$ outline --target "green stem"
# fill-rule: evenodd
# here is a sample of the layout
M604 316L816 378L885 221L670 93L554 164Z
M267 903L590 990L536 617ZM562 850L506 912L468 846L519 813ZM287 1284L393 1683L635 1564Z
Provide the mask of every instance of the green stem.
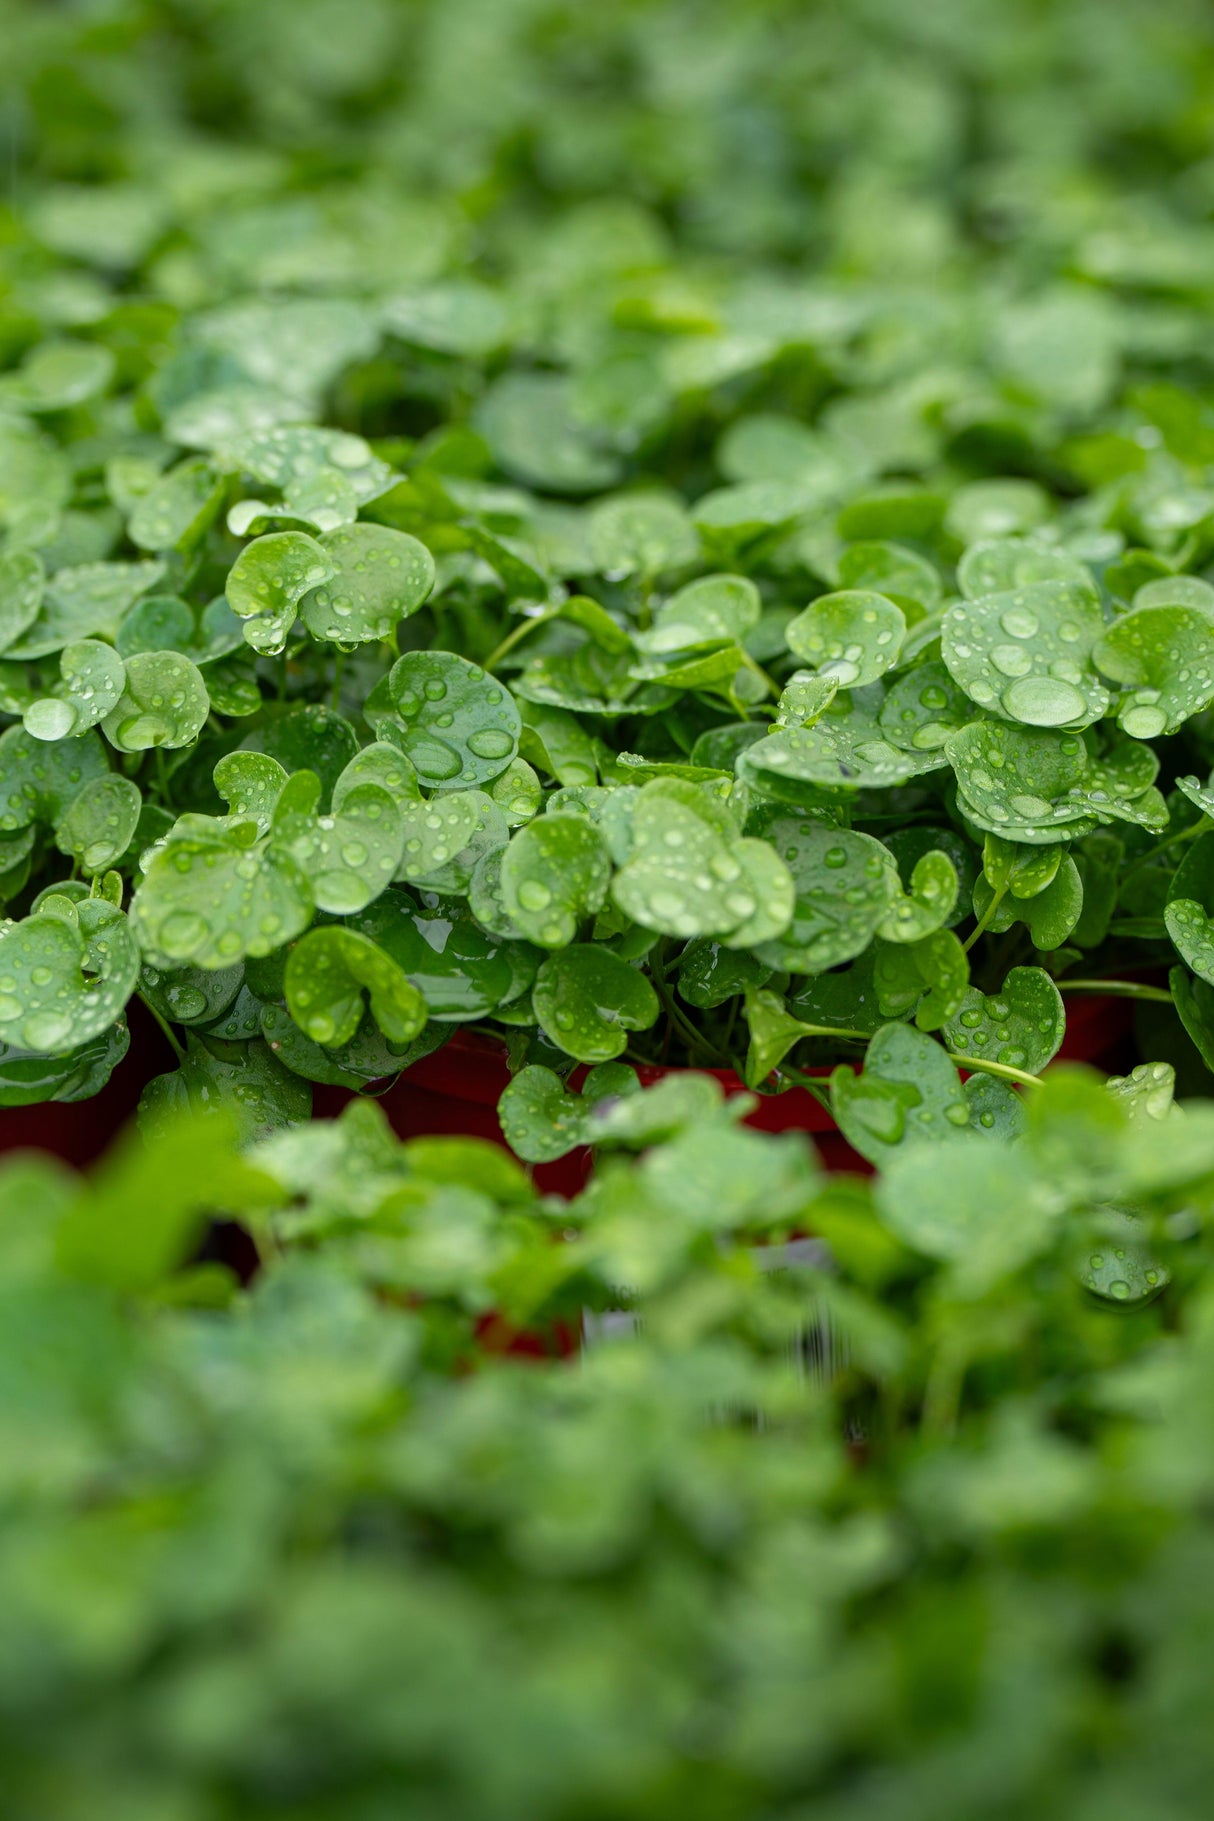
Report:
M778 699L781 693L780 688L773 679L743 647L739 646L744 667L751 671L761 682L767 692Z
M982 1072L1017 1085L1035 1087L1043 1085L1040 1077L1009 1065L946 1050L946 1055L957 1066L971 1072Z
M655 966L652 971L652 982L668 1017L691 1051L702 1050L704 1054L715 1059L721 1066L729 1067L729 1059L687 1020L678 1007L662 966Z
M172 809L172 797L163 748L158 745L155 749L155 765L157 784L161 797L166 808Z
M967 954L989 926L1008 890L1006 884L993 892L990 900L978 919L972 932L962 946Z
M136 995L155 1021L175 1053L178 1063L184 1061L186 1052L165 1017L151 1004L146 995L141 992Z
M340 701L340 693L346 655L344 650L339 646L335 648L334 670L330 701L330 707L334 713L338 712Z
M487 673L492 673L503 658L524 638L538 628L548 623L556 616L553 610L533 617L524 619L504 638L485 661L483 667Z
M1122 885L1150 865L1158 856L1174 846L1197 838L1200 834L1208 832L1208 818L1202 815L1196 822L1164 839L1144 854L1128 868L1122 877Z
M1118 980L1084 979L1069 980L1065 979L1056 983L1062 993L1089 993L1121 997L1161 1003L1173 1003L1173 994L1167 989L1138 982Z

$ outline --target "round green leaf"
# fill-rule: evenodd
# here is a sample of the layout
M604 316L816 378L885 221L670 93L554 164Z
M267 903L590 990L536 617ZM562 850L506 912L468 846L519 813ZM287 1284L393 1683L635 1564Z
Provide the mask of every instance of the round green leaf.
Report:
M759 622L762 601L755 583L742 576L721 574L702 577L676 592L658 607L651 632L638 636L638 644L651 654L683 651L714 641L731 641L738 644Z
M942 656L953 678L980 707L1033 727L1085 727L1099 718L1108 706L1109 693L1092 668L1093 649L1105 629L1102 613L1087 589L1062 581L1045 581L959 603L946 611L942 623Z
M946 853L936 850L921 855L914 865L907 895L900 895L878 927L878 933L884 940L892 942L916 942L947 925L957 903L959 884L956 868Z
M343 793L340 809L326 814L319 813L320 781L313 773L306 771L294 774L284 786L273 808L270 839L274 851L289 854L307 880L317 909L341 916L360 910L388 886L401 862L404 840L401 812L396 800L377 783L359 783Z
M957 777L962 810L978 827L1020 841L1035 843L1069 839L1090 817L1090 809L1077 795L1089 765L1087 750L1079 734L1012 726L1001 722L974 722L950 737L946 751Z
M226 801L233 816L256 820L262 833L269 828L275 807L288 781L288 772L277 760L264 753L238 750L223 756L214 766L213 779L218 794Z
M141 793L133 782L116 773L90 780L75 796L56 826L56 844L60 852L70 855L85 874L96 875L111 867L127 852L135 833L142 805Z
M227 577L226 596L230 608L244 623L244 637L256 652L272 655L282 652L303 597L335 574L334 564L321 544L301 531L274 532L253 541L241 551Z
M134 752L156 747L179 748L192 744L210 713L210 701L202 673L189 659L176 652L135 653L125 665L125 687L117 704L101 723L108 739L119 751Z
M837 567L837 579L844 590L873 590L899 604L906 601L929 611L938 603L941 595L941 580L936 568L928 559L909 547L892 542L872 540L851 544L840 556Z
M394 665L389 678L390 695L404 732L400 743L425 786L483 784L499 776L517 755L521 726L518 707L509 692L482 668L455 654L441 651L408 652Z
M165 970L149 965L143 967L140 980L140 990L154 1009L171 1022L187 1025L209 1025L229 1009L242 990L243 966L238 965L218 970L189 967Z
M263 1041L229 1044L191 1034L187 1035L187 1056L172 1073L155 1078L144 1091L139 1108L140 1129L147 1135L163 1122L180 1120L183 1113L225 1113L236 1125L242 1144L257 1142L286 1126L307 1121L312 1107L311 1089L280 1062Z
M416 987L409 981L394 960L365 935L338 925L311 930L292 948L287 962L285 980L287 1004L292 1017L311 1041L325 1046L346 1044L354 1037L363 1016L365 990L374 1020L387 1039L404 1045L417 1036L426 1021L426 1004Z
M684 508L676 501L663 496L624 495L600 501L591 509L589 527L594 567L611 581L634 576L652 578L696 560L700 542Z
M1199 979L1214 985L1214 832L1202 835L1190 845L1170 883L1164 919L1168 934L1179 953Z
M0 405L19 413L37 414L67 410L99 395L109 388L116 366L114 353L103 344L66 340L41 341L28 352L20 368L0 379Z
M1093 656L1100 670L1127 691L1117 702L1117 723L1127 734L1142 740L1173 733L1214 700L1214 612L1187 605L1138 606L1118 618L1098 642Z
M913 1011L917 1027L924 1031L936 1030L959 1011L969 984L968 957L957 936L950 929L939 929L916 940L899 944L879 939L875 951L874 980L878 1001L886 1016L899 1017Z
M893 744L870 714L853 705L850 713L826 714L813 724L779 728L747 748L738 761L739 774L760 784L765 791L786 801L818 803L822 788L890 788L942 767L947 762L943 753L935 750L906 751Z
M238 823L230 831L217 821L211 829L173 836L153 852L132 903L131 914L146 953L156 965L169 967L184 963L207 969L227 968L244 956L265 956L300 933L312 918L313 900L307 878L289 853L272 848L267 841L248 845L244 834L257 832L251 822Z
M628 1032L650 1028L659 1014L659 1001L648 981L612 951L592 944L575 944L549 957L540 967L533 990L533 1004L541 1029L558 1048L582 1062L597 1063L609 1062L625 1050Z
M81 787L92 779L109 774L103 745L92 730L76 738L46 744L33 738L24 728L13 726L0 735L0 832L14 832L37 822L56 824Z
M900 1023L883 1026L869 1043L862 1074L843 1064L831 1076L831 1108L844 1136L860 1154L884 1171L903 1146L940 1143L970 1128L970 1112L957 1071L937 1041Z
M444 794L427 802L403 807L403 854L396 877L430 890L460 895L467 892L478 864L489 854L505 847L510 835L502 811L486 793L474 790Z
M45 581L42 562L35 552L17 549L0 553L0 652L17 641L37 619L43 596Z
M6 655L11 658L32 659L47 656L72 643L97 636L113 641L123 620L138 599L162 578L165 566L158 560L133 562L92 562L59 568L46 584L38 615L9 647Z
M425 545L406 533L376 524L355 523L327 533L320 540L330 573L301 603L300 615L314 637L351 645L387 638L400 621L420 609L436 582L434 560Z
M122 699L126 678L124 662L109 645L89 639L65 647L60 655L60 678L50 695L36 700L25 710L23 719L26 730L37 740L51 742L78 735L104 720Z
M985 1060L1001 1063L1036 1074L1056 1055L1065 1035L1065 1014L1061 995L1050 976L1037 967L1016 967L1007 974L1001 992L986 996L973 986L967 990L961 1009L946 1021L940 1032L948 1048Z
M713 934L749 946L752 940L766 940L784 928L792 912L794 892L788 870L778 854L760 842L742 842L729 812L699 785L676 779L661 779L646 785L637 800L631 823L631 853L612 884L615 901L628 917L645 928L684 938Z
M36 913L0 932L0 1043L19 1049L61 1056L99 1036L116 1022L136 985L139 971L139 950L126 916L102 898L87 899L77 906L62 897L53 897Z
M1000 478L976 481L960 486L950 501L944 520L944 530L962 544L971 545L980 540L1008 538L1014 534L1028 532L1041 525L1050 517L1050 498L1036 482L1019 478Z
M539 778L533 767L520 757L516 757L490 785L489 794L501 809L509 827L514 828L524 825L538 814L543 804L543 789Z
M516 983L514 966L507 950L468 918L453 916L442 905L430 910L418 910L403 893L385 892L349 925L371 939L395 961L421 993L431 1018L449 1022L481 1018L513 994Z
M1018 590L1042 582L1060 582L1098 602L1099 595L1090 573L1083 563L1057 547L1017 537L985 538L970 545L958 562L958 583L963 594L971 600Z
M912 753L938 751L958 728L968 725L974 717L974 708L969 698L954 680L943 663L932 661L911 668L894 680L888 690L879 713L880 732L895 748Z
M195 548L217 515L223 500L223 483L210 462L204 459L191 458L170 470L138 501L128 520L128 536L139 548L154 552L173 550L188 552Z
M611 861L599 829L581 817L568 814L546 814L515 833L501 860L501 896L508 916L519 932L540 947L557 950L574 941L580 922L603 906L611 876Z
M847 590L820 597L789 622L784 632L790 651L823 675L835 678L842 689L870 684L896 664L906 632L906 620L900 608L882 594L861 590Z
M819 974L863 953L902 892L894 858L880 842L861 832L835 828L790 810L765 818L761 825L765 838L786 863L795 885L795 902L790 926L779 939L766 942L758 951L760 960L774 970L799 974Z
M575 415L572 388L569 380L556 374L515 372L498 379L482 399L475 418L499 465L525 484L556 493L592 493L614 484L620 470L616 456L602 447L592 428Z

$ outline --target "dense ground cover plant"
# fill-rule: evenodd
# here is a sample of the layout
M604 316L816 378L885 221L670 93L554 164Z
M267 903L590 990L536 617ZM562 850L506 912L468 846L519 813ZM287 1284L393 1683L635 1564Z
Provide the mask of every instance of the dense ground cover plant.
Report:
M1047 1064L1062 1038L1065 995L1104 985L1159 1004L1148 1049L1189 1069L1214 1052L1209 703L1214 696L1214 542L1198 84L1207 46L1196 23L1176 40L1139 15L1106 62L1092 58L1081 6L1036 25L1021 7L823 21L778 10L784 58L724 7L722 61L684 113L707 135L699 158L678 162L647 97L685 65L696 32L678 9L638 7L592 25L558 7L456 5L426 14L428 48L408 96L378 74L405 14L355 7L343 63L316 62L323 12L258 8L256 23L167 5L96 37L83 14L15 15L14 198L0 261L6 292L0 383L0 881L0 1096L9 1103L93 1093L123 1054L133 994L163 1020L182 1059L151 1104L234 1092L263 1125L305 1116L311 1083L381 1083L465 1021L508 1034L515 1066L660 1060L734 1066L751 1079L851 1059L891 1020L933 1032L954 1059L1012 1081ZM1034 165L1028 121L1049 110L1072 56L1084 67L1084 119ZM497 59L499 115L454 115L449 72L472 47ZM246 79L271 15L293 107ZM763 165L730 111L747 94L778 157ZM1153 70L1155 107L1136 120L1120 72ZM796 68L835 101L810 123L793 101ZM155 108L133 74L178 42ZM616 194L623 157L647 174L641 201ZM1133 162L1147 119L1165 175ZM66 58L80 88L69 106L55 88ZM982 1111L1014 1119L1011 1100L988 1088Z
M544 1202L506 1154L472 1140L396 1140L373 1103L239 1148L223 1118L195 1118L115 1153L87 1183L47 1159L9 1160L0 1172L0 1591L0 1736L11 1817L376 1817L400 1809L449 1818L919 1816L1198 1815L1209 1778L1209 1231L1214 1199L1214 1104L1174 1107L1165 1067L1110 1084L1061 1067L1030 1098L1028 1131L1015 1142L909 1133L871 1181L822 1175L805 1136L750 1133L703 1074L600 1101L586 1133L602 1155L594 1185L574 1203ZM248 1222L267 1262L249 1293L192 1254L203 1216L217 1209ZM577 1319L582 1308L613 1315L581 1362L503 1357L507 1327ZM808 1225L831 1247L769 1247Z

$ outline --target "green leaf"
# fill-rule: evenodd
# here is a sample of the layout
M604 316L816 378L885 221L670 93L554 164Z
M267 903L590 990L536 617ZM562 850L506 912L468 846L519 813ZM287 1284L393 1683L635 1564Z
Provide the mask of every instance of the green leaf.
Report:
M631 822L631 855L615 877L612 896L625 914L645 928L685 938L712 934L747 946L770 939L786 927L794 909L794 886L786 864L774 850L762 842L740 839L730 814L700 786L677 779L659 779L642 788Z
M1117 725L1134 738L1151 739L1175 731L1214 700L1214 611L1186 605L1139 606L1117 618L1100 639L1093 654L1100 671L1128 691L1117 700Z
M603 907L611 877L611 861L602 837L590 823L576 815L548 813L515 833L501 861L501 896L507 914L519 932L542 948L559 950L574 940L582 921Z
M914 864L908 893L898 898L878 928L878 933L886 942L916 942L948 925L958 898L959 882L953 860L942 851L934 850L922 855Z
M595 569L612 581L637 576L652 579L695 560L699 553L699 539L685 510L677 501L660 495L621 495L600 501L591 509L589 531Z
M78 735L102 721L122 698L125 682L125 666L111 647L98 641L82 641L65 647L60 655L60 678L49 695L35 700L24 711L23 719L26 730L37 739L50 742Z
M969 1129L971 1113L956 1069L935 1040L902 1024L887 1024L876 1033L869 1045L861 1075L841 1064L831 1076L832 1109L843 1135L859 1153L885 1172L902 1148L934 1146ZM942 1154L932 1149L931 1155L937 1163Z
M708 938L697 938L688 944L681 957L677 984L680 996L698 1009L711 1010L751 988L763 986L773 970L746 950L733 949Z
M156 1011L168 1021L188 1025L209 1025L224 1014L234 1003L241 991L244 978L243 966L237 965L216 971L192 967L177 968L167 972L145 964L140 978L140 991Z
M349 924L387 953L421 993L431 1018L452 1022L482 1018L522 990L518 969L523 944L503 945L466 917L456 916L449 904L418 910L404 893L384 892ZM528 985L538 960L538 954L522 977Z
M835 678L841 688L859 687L873 682L896 664L906 632L906 620L900 608L882 594L858 589L823 595L790 621L784 633L790 650L822 675Z
M31 348L17 370L0 378L0 406L21 414L38 414L61 411L80 405L106 391L112 381L116 363L111 349L94 343L64 339L42 341Z
M115 706L105 715L102 725L107 738L118 751L137 752L157 747L176 748L188 746L197 738L210 710L209 696L201 672L189 659L174 651L135 654L126 662L124 688Z
M1171 1280L1171 1273L1153 1252L1149 1244L1149 1227L1138 1217L1122 1210L1102 1209L1095 1216L1088 1237L1088 1246L1078 1266L1079 1279L1089 1292L1100 1300L1123 1307L1142 1307L1159 1295Z
M1181 957L1202 981L1214 984L1214 831L1201 836L1189 846L1169 885L1164 920L1167 932Z
M1076 930L1085 906L1085 887L1074 859L1068 854L1062 854L1058 871L1049 884L1031 897L1018 897L1012 889L987 921L986 926L993 934L1003 933L1018 921L1027 925L1034 948L1044 952L1059 949ZM975 916L985 918L993 893L988 880L981 876L975 884L973 899Z
M475 420L500 466L521 482L550 492L578 494L594 492L611 486L619 476L617 457L604 447L590 426L575 416L572 387L565 377L550 373L513 372L497 380L480 401Z
M861 954L903 895L895 861L883 844L864 833L834 827L788 810L764 818L760 824L764 837L783 858L792 874L796 894L791 921L784 935L761 946L758 957L770 968L800 974L819 974Z
M233 816L255 820L262 834L269 829L275 807L288 781L288 772L277 760L264 753L239 750L224 755L214 766L213 777L216 791L226 801Z
M960 1010L945 1022L940 1033L948 1048L1036 1074L1056 1055L1065 1034L1065 1014L1061 995L1050 976L1037 967L1015 967L1007 974L1001 992L989 996L969 987Z
M113 865L125 855L133 840L142 806L141 792L131 780L112 774L90 780L75 796L56 826L56 844L59 851L72 857L84 874L97 875Z
M114 1026L134 988L139 974L139 950L125 915L103 899L87 899L78 906L54 896L32 915L0 931L0 1042L14 1048L62 1056Z
M906 1244L927 1257L953 1265L961 1284L978 1292L1019 1269L1051 1244L1060 1207L1058 1198L1031 1173L1017 1167L1007 1147L973 1133L963 1133L941 1152L917 1146L890 1160L876 1190L876 1207L883 1222Z
M1096 603L1100 597L1087 566L1061 548L1023 537L987 537L971 543L958 561L957 576L962 593L971 601L1015 591L1044 582L1059 582Z
M716 640L738 643L758 624L762 604L756 585L745 577L723 574L702 577L685 586L660 605L655 614L652 631L638 637L638 642L648 653L681 652Z
M288 854L306 878L317 909L341 916L361 909L390 884L401 862L405 837L401 811L395 799L380 785L370 782L353 785L342 793L340 807L327 814L319 813L320 781L313 772L295 773L284 785L273 806L270 834L271 849L277 854Z
M139 1130L151 1143L191 1114L200 1120L199 1129L211 1133L210 1158L216 1154L215 1134L234 1129L243 1145L249 1145L284 1127L308 1120L313 1098L308 1084L286 1068L262 1041L229 1045L190 1031L185 1058L174 1072L153 1079L144 1090L139 1109ZM208 1162L199 1166L192 1182L177 1185L175 1191L194 1208L240 1212L241 1201L231 1196L224 1174ZM273 1191L262 1189L262 1205L279 1199Z
M244 637L254 650L271 656L282 652L304 596L337 573L327 551L320 543L300 531L284 531L257 538L240 552L226 579L226 599L232 611L244 622Z
M77 641L98 637L113 641L125 616L138 599L162 578L165 566L158 559L135 562L94 562L60 568L48 581L37 616L9 647L6 654L9 658L32 659L48 656Z
M300 615L314 637L351 645L388 638L401 620L410 616L422 606L435 583L435 564L427 547L411 536L385 526L357 523L328 532L320 540L329 573L301 602Z
M0 652L18 640L37 619L43 596L45 581L42 562L35 552L16 549L0 553Z
M388 681L395 713L402 731L399 743L426 786L481 785L499 776L517 756L521 726L519 710L509 692L480 667L450 652L419 651L407 653L393 667Z
M658 998L647 980L610 950L589 944L574 944L546 958L536 977L532 1000L541 1029L558 1048L582 1062L601 1063L611 1061L625 1050L628 1032L650 1028L659 1014Z
M507 1143L518 1156L531 1163L550 1163L589 1141L595 1111L621 1097L638 1094L641 1088L635 1071L626 1065L609 1062L590 1070L580 1094L568 1092L557 1075L541 1065L528 1065L514 1075L498 1101L498 1114Z
M936 1030L954 1016L962 1006L969 983L969 969L966 953L953 931L941 929L909 943L880 942L876 954L874 981L881 1010L888 1016L900 1016L913 1010L917 1027L924 1031Z
M1108 706L1109 695L1092 668L1093 651L1105 628L1099 607L1085 588L1062 581L1044 581L962 602L946 610L942 623L942 656L953 678L980 707L1035 728L1083 728L1099 718Z
M18 1107L54 1101L68 1104L91 1098L103 1088L129 1049L129 1028L122 1018L95 1037L61 1055L50 1057L0 1044L0 1107Z
M543 804L543 790L538 775L525 759L517 757L492 782L489 793L501 809L509 827L514 828L524 825L538 814Z
M879 726L882 736L898 749L911 753L930 753L942 748L953 733L974 719L973 705L941 662L929 662L909 668L892 683L880 708Z
M745 1081L749 1087L760 1087L795 1046L805 1038L822 1035L820 1030L790 1014L779 994L766 990L753 990L746 993L746 1015L750 1038L745 1068Z
M78 738L47 743L33 739L23 727L9 727L0 737L0 832L18 831L37 821L55 825L81 788L89 781L109 774L103 748L96 734L90 731Z
M892 744L877 721L858 706L843 714L826 714L812 725L783 726L750 746L738 757L738 772L781 800L797 802L807 798L812 808L824 789L889 788L906 782L939 768L946 762L942 751L906 751ZM818 787L807 792L805 786Z
M359 741L351 724L340 715L318 703L307 703L292 708L259 726L249 738L245 745L262 751L277 760L290 773L309 769L321 779L323 804L327 805L342 773L359 752Z
M843 589L873 591L892 600L905 611L904 604L923 610L934 609L941 597L941 578L932 563L910 547L893 542L869 540L851 544L839 557L837 579Z
M485 792L470 790L441 795L425 803L406 805L402 813L403 853L396 877L428 890L461 895L467 892L477 868L484 857L506 846L509 836L504 814Z
M1081 792L1089 759L1081 736L1047 729L1018 728L995 722L974 722L951 736L945 748L958 780L960 809L979 828L1022 843L1049 843L1068 839L1091 829L1092 808Z
M346 1044L354 1037L363 1016L365 990L371 1013L380 1029L390 1041L405 1045L418 1035L427 1020L425 1000L394 960L370 938L350 928L330 926L309 931L289 952L285 978L287 1006L294 1020L312 1041L325 1046Z
M205 459L191 458L168 470L136 504L128 519L128 536L137 547L152 552L180 551L188 554L198 545L218 515L224 496L224 485L211 463Z
M229 828L217 819L207 828L205 818L192 819L205 825L174 832L151 854L131 905L131 915L146 954L158 966L186 964L209 969L227 968L244 956L265 956L300 933L312 918L313 900L307 877L291 856L257 837L256 824L242 820Z

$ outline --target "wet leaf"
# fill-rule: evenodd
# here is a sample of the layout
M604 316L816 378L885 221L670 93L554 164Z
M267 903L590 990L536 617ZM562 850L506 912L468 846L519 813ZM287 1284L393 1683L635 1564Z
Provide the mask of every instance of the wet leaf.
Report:
M336 573L325 547L301 531L273 532L244 546L228 574L225 595L232 612L244 622L244 637L256 652L273 655L282 651L304 596Z
M629 1032L648 1029L658 1018L659 1000L646 978L608 949L588 944L573 944L548 957L541 965L533 989L533 1003L540 1026L555 1046L584 1063L606 1063L623 1053Z
M71 856L86 875L97 875L111 867L125 855L134 837L142 805L140 790L132 781L112 773L87 782L72 800L56 827L56 844L60 852Z
M329 574L301 602L299 612L313 637L350 645L387 638L400 621L419 610L435 584L434 562L427 547L408 534L384 526L357 523L328 532L320 540Z
M363 1017L365 991L372 1016L383 1034L395 1044L409 1044L426 1023L426 1004L421 994L388 953L367 936L349 928L330 926L309 931L291 948L286 967L285 984L287 1004L292 1017L311 1041L326 1046L342 1045L354 1038Z
M61 897L46 899L42 909L0 931L0 1042L15 1049L62 1055L97 1037L116 1023L134 989L139 974L139 952L131 927L122 912L102 899L87 899L78 906Z
M1189 846L1169 885L1164 920L1168 934L1181 957L1202 981L1214 984L1214 833L1206 833Z
M1102 636L1093 655L1100 670L1126 691L1117 700L1117 720L1124 732L1142 740L1174 732L1214 699L1214 612L1186 605L1160 605L1136 607L1118 618Z
M319 813L320 781L313 772L296 772L283 786L273 806L270 835L272 850L288 854L308 882L317 909L343 916L360 910L388 886L401 864L405 835L399 804L382 786L371 782L355 784L342 793L340 805L328 813Z
M789 648L799 659L815 667L819 675L835 678L841 688L859 687L873 682L896 664L906 632L906 620L900 608L883 594L860 590L850 590L821 596L787 624L785 635Z
M862 1074L840 1064L831 1077L832 1110L843 1134L860 1154L886 1171L903 1148L933 1145L953 1139L970 1128L970 1109L956 1070L937 1041L902 1024L889 1024L879 1029L868 1046Z
M137 653L126 662L124 686L118 701L105 716L102 725L107 738L121 752L137 752L157 747L178 748L192 744L210 712L210 700L201 671L187 658L173 651Z
M60 654L60 676L49 695L36 699L24 711L23 720L26 731L41 741L55 741L78 735L101 722L122 698L126 672L122 661L111 647L99 641L82 641L65 647Z
M256 823L241 820L228 827L222 821L193 818L194 826L172 834L153 851L131 905L131 916L147 957L164 968L182 964L211 969L226 968L246 956L265 956L300 933L312 918L313 900L307 878L290 854L272 846L268 838L257 839Z
M484 857L506 847L509 833L503 812L485 792L470 790L441 795L426 802L403 807L403 852L396 878L433 891L458 894L467 892L477 868Z
M836 828L791 811L782 811L761 821L762 834L784 861L792 875L796 894L791 923L780 939L763 944L758 957L771 968L799 974L819 974L861 954L902 896L895 861L879 841L861 832Z
M1083 728L1098 719L1108 706L1109 695L1093 669L1093 652L1105 629L1100 609L1086 588L1062 581L1045 581L959 603L945 611L942 623L942 656L953 678L980 707L1030 727Z
M517 755L521 728L520 712L509 692L479 666L450 652L409 652L394 665L389 678L390 695L401 730L399 742L425 786L483 785L501 775Z
M941 1036L950 1049L1036 1074L1058 1053L1065 1031L1065 1015L1061 996L1051 977L1037 967L1017 967L1008 972L1001 992L986 996L973 986L967 990L961 1009L945 1022Z
M572 815L548 813L516 832L502 858L500 885L503 905L513 925L529 940L546 949L561 949L575 939L580 923L602 907L611 878L611 861L601 835L587 820Z
M518 1156L531 1163L552 1162L590 1140L593 1116L604 1104L641 1091L635 1071L626 1065L608 1062L589 1071L580 1094L568 1092L557 1075L541 1065L527 1065L513 1077L498 1101L498 1114L507 1143Z

